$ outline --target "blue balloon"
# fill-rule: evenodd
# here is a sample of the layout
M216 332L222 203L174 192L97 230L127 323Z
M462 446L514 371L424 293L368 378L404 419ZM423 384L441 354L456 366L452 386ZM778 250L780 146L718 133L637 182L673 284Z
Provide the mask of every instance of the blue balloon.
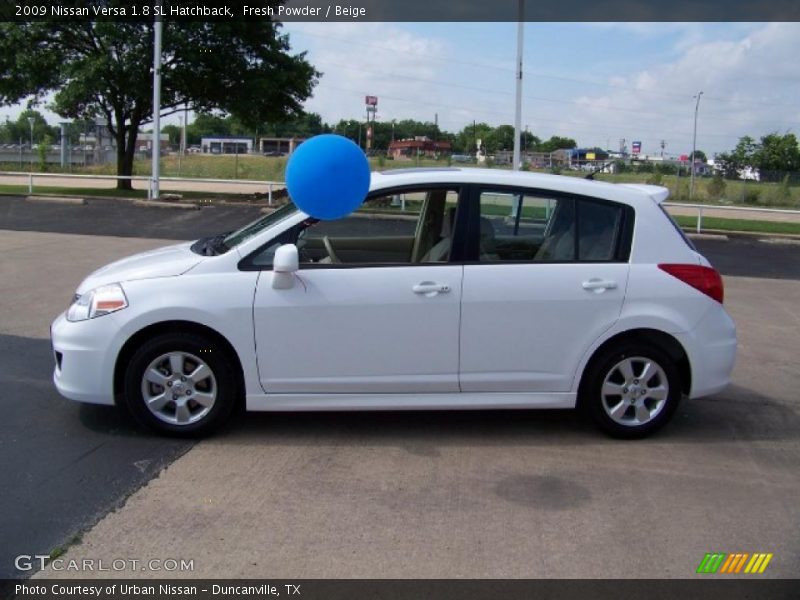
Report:
M292 154L287 165L285 175L287 189L292 200L300 210L315 218L322 220L335 220L348 215L362 204L368 193L370 181L370 169L368 160L361 148L347 138L330 133L313 137L302 143Z

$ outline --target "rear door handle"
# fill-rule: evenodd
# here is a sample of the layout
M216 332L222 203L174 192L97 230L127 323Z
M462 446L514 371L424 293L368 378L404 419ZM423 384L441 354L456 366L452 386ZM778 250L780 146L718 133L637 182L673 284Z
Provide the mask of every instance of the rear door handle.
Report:
M430 297L434 296L440 293L448 293L451 289L448 284L442 284L434 282L426 281L417 284L412 287L412 291L416 294L423 295Z
M600 278L594 278L583 282L582 285L583 289L593 291L599 293L605 290L610 289L614 289L617 287L617 283L615 281L599 279Z

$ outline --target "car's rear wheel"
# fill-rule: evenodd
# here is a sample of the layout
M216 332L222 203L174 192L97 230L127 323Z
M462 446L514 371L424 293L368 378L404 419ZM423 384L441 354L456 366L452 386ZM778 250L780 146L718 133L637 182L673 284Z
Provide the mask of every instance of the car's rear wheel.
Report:
M611 436L622 438L640 438L655 432L666 424L674 413L681 398L681 383L680 372L672 359L657 347L642 343L625 343L620 346L609 349L595 359L587 373L586 384L583 388L581 401L596 423Z
M230 360L217 344L203 336L191 333L166 333L151 339L134 352L125 374L124 387L125 404L136 420L148 428L167 434L196 436L208 434L221 425L230 415L238 393L235 372Z

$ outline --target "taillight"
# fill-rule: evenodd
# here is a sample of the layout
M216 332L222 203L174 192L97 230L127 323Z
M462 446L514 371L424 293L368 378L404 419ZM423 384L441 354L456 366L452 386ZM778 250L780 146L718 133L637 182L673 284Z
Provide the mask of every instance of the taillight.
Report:
M703 293L720 303L723 303L724 295L724 291L722 279L720 275L715 269L701 265L681 264L659 264L658 267L662 270Z

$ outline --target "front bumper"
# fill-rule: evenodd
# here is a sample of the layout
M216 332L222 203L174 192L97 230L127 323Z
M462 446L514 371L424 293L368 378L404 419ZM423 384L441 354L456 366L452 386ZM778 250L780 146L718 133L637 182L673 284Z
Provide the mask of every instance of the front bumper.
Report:
M54 384L61 395L72 400L90 403L114 405L113 385L114 365L118 351L114 342L118 329L114 314L78 322L68 322L65 313L61 313L51 325L51 341L56 363L53 378Z

